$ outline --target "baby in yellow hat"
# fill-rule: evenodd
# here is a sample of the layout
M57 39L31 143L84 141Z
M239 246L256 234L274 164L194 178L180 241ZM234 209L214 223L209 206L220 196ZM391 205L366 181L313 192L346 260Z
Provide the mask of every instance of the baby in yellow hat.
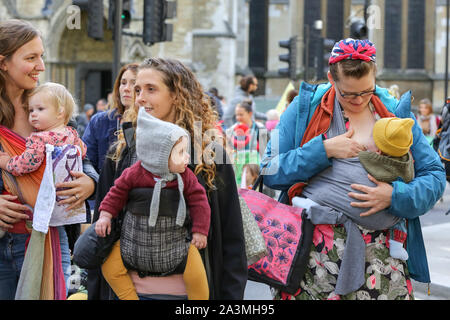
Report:
M409 150L413 142L412 128L414 124L414 120L410 118L382 118L375 123L373 130L373 136L375 144L378 149L376 152L368 151L363 151L359 153L359 159L364 168L377 180L390 183L401 178L406 183L410 182L414 177L414 169L413 160ZM403 245L407 235L405 219L402 219L390 229L390 241L389 239L390 255L394 258L404 260L408 260L408 254Z

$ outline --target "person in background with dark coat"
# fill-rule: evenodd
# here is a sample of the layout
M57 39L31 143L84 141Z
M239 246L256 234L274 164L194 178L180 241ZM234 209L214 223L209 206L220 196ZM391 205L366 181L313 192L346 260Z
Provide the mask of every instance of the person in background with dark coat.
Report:
M209 92L204 92L210 97L211 101L211 105L213 108L218 114L218 120L221 120L223 117L223 109L221 101L215 96Z
M102 98L98 100L96 104L96 112L98 113L106 110L108 106L108 103L106 99Z
M76 121L77 125L76 129L80 137L82 137L87 126L94 112L94 108L93 105L88 103L84 105L83 112L77 116L76 117Z
M267 116L263 113L257 112L255 108L255 104L253 99L253 95L256 91L258 87L258 81L256 77L252 76L244 76L240 81L240 85L236 87L234 96L225 111L224 116L224 120L226 128L230 127L236 122L235 111L237 104L245 100L252 100L252 108L253 118L259 120L267 120Z
M138 64L129 64L122 67L115 82L113 90L113 103L109 106L109 110L97 113L93 116L84 133L82 139L87 146L87 154L98 173L101 173L105 156L110 145L117 140L116 133L120 128L120 124L122 116L125 110L133 104L133 91Z

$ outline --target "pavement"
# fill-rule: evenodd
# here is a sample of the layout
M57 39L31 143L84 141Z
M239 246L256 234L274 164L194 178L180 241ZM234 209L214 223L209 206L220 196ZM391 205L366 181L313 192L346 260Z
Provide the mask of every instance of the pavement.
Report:
M450 223L445 223L423 227L422 230L426 249L431 281L430 286L430 295L428 295L428 286L429 285L417 282L413 282L413 286L416 298L424 300L450 300ZM450 216L446 217L450 220Z
M450 223L445 223L426 227L422 227L422 231L426 249L431 281L430 286L430 295L428 295L428 286L429 285L417 282L413 282L413 287L415 291L415 295L418 299L427 300L450 300Z
M426 250L431 282L429 287L430 295L428 295L428 284L421 283L413 281L413 287L416 299L427 300L450 300L450 214L446 216L446 212L450 209L450 184L448 183L441 201L438 201L432 210L420 218L422 227L422 232Z

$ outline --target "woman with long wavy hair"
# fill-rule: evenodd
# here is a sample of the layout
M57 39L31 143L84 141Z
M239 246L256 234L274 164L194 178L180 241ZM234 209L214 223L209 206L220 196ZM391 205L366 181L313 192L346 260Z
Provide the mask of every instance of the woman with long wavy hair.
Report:
M215 128L218 117L210 104L210 100L193 73L180 61L171 59L149 58L140 65L135 84L135 105L124 113L122 129L105 162L97 191L96 208L94 215L94 222L98 217L98 207L110 187L123 170L136 162L135 131L138 107L143 107L154 117L177 124L189 132L192 141L191 152L192 162L189 166L195 173L199 181L206 189L211 210L211 225L208 238L208 246L201 252L209 279L210 299L243 299L244 291L247 280L247 266L244 237L239 202L233 170L220 139L220 135ZM139 296L141 299L165 296L187 298L181 275L177 274L163 277L139 277L135 271L129 271ZM92 270L89 275L88 287L89 299L107 299L111 297L111 292L98 270Z

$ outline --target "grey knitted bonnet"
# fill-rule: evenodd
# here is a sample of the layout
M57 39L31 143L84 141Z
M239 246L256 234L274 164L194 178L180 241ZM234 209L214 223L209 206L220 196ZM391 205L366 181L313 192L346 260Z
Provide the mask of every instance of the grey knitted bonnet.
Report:
M164 187L166 182L171 181L177 178L179 193L180 191L180 200L177 213L176 224L182 226L186 216L186 205L183 195L184 185L180 174L176 174L169 172L168 163L172 149L178 140L183 136L189 139L189 134L183 129L175 124L157 119L145 111L145 108L141 107L138 114L136 136L136 147L137 157L141 162L142 167L162 179L157 179L154 189L150 209L149 226L155 226L158 215L160 198L161 188Z

